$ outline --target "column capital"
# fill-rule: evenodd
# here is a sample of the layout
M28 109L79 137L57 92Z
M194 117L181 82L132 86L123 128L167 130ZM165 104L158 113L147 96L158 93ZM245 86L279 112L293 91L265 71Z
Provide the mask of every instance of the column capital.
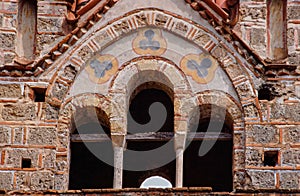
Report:
M111 136L112 143L114 148L117 147L124 148L125 146L126 140L126 136L125 134L117 133L112 133Z

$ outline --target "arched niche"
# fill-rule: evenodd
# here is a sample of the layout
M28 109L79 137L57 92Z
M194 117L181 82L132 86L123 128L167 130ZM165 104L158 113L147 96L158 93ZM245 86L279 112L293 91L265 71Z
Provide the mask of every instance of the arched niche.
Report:
M146 176L163 175L167 178L174 184L176 167L175 161L176 157L174 150L174 142L172 141L174 133L174 102L173 104L174 95L173 91L167 86L161 83L152 81L153 82L147 82L134 89L129 99L128 121L127 140L126 150L124 153L124 164L123 187L127 187L136 188L140 187L141 182ZM164 160L164 156L169 156L170 160ZM147 153L152 150L155 153Z
M90 107L84 107L76 110L72 118L73 122L70 147L71 152L70 157L69 185L69 189L90 189L113 188L113 174L114 170L113 165L113 150L111 141L109 137L110 135L110 126L107 115L100 108Z

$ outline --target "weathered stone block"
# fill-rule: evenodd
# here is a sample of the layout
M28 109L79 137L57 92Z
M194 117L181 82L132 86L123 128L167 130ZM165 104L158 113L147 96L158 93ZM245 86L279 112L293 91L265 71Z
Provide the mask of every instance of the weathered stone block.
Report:
M12 33L0 33L0 47L1 49L14 50L15 46L16 35Z
M58 119L59 108L58 108L54 106L49 105L51 104L46 104L45 113L45 118L50 120L54 119Z
M13 60L15 57L16 56L15 53L9 52L5 52L4 55L4 64L7 65L5 64L9 64L13 63Z
M17 172L15 173L16 189L19 190L29 190L30 178L29 172L25 172L21 171L22 172Z
M275 173L271 171L250 171L246 172L248 173L251 179L253 187L257 189L275 189Z
M295 143L300 143L300 127L298 126L296 127L289 127L284 129L283 132L283 142L288 144Z
M83 46L85 47L82 47L78 53L78 56L81 57L82 60L85 61L89 60L93 54L93 51L87 46Z
M2 118L7 121L15 121L34 120L36 117L36 111L35 104L8 104L3 107L2 114Z
M13 186L13 173L11 172L0 172L0 189L8 190L12 190Z
M22 97L22 94L20 85L16 84L1 84L0 87L0 98L18 98Z
M266 37L265 39L266 30L262 28L252 28L251 31L251 36L250 43L252 46L259 47L264 46L265 48L266 44Z
M249 166L262 166L263 164L263 159L262 161L263 154L262 150L257 149L247 148L246 151L246 165Z
M11 128L7 127L1 125L0 128L0 144L9 144L10 142L10 140Z
M244 146L245 142L245 138L244 133L234 133L233 139L234 141L234 146Z
M38 32L53 32L51 33L63 32L62 27L63 19L65 18L55 17L57 18L51 17L43 18L39 17L37 21Z
M65 67L64 70L63 74L62 76L69 79L69 80L73 80L75 77L77 73L77 71L74 66L70 65L69 65Z
M257 106L252 105L254 104L251 104L244 106L244 113L245 117L248 117L253 118L258 117L258 111L256 107Z
M65 96L68 90L68 87L60 83L56 82L54 85L53 89L52 90L52 95L58 99L60 100L64 100L63 99Z
M37 168L38 164L38 153L39 155L38 149L9 149L11 150L6 150L7 154L6 165L8 167L17 168L21 168L21 164L22 158L31 159L31 167L33 168Z
M291 165L300 164L300 150L298 149L288 149L290 150L286 150L282 151L282 164Z
M45 149L42 156L43 156L43 168L47 169L51 169L55 168L55 166L56 154L54 150L49 150Z
M237 168L243 168L245 164L245 154L244 150L235 150L234 153L234 167Z
M44 190L53 189L54 187L54 177L53 173L44 171L42 172L39 171L32 173L31 176L30 188L33 190Z
M279 134L278 130L275 126L263 125L254 125L251 127L252 126L248 126L246 133L246 137L247 143L256 143L263 144L274 143L278 143L279 141Z
M57 190L66 190L68 188L67 185L68 180L68 176L64 175L55 175L54 178L54 189Z
M300 19L300 6L289 6L288 9L288 17L287 15L288 20L291 20Z
M266 18L266 12L267 14L265 7L261 6L263 7L257 7L259 6L253 7L241 6L240 10L241 14L241 20L254 20L261 19L265 20Z
M67 171L68 169L68 163L67 159L63 157L59 157L59 159L58 157L55 163L56 169L58 171Z
M40 34L38 35L37 36L37 50L41 52L42 51L46 51L48 49L52 48L57 42L61 41L61 40L63 37L59 35L52 35L44 34Z
M300 172L283 172L285 173L280 173L280 188L285 189L291 190L292 189L299 189L300 177Z
M30 129L29 127L27 143L29 144L40 145L55 145L56 137L56 132L55 128L51 127L31 127Z
M16 144L22 144L23 142L23 138L24 128L20 127L12 129L14 130L14 134L13 143Z

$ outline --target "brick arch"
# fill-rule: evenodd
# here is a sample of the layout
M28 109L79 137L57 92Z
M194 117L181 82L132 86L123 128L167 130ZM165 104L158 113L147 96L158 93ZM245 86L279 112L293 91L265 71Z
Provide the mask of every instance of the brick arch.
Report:
M122 134L126 134L127 126L127 113L129 106L129 101L130 97L135 89L139 86L148 82L155 82L160 83L166 86L171 89L174 96L174 112L175 116L182 116L186 106L180 99L186 100L192 97L192 93L191 88L187 79L183 72L173 63L166 59L161 58L155 59L149 58L145 58L138 58L131 61L123 65L121 69L111 82L109 91L110 93L108 97L116 104L116 110L112 110L112 116L118 117L115 119L117 120L111 119L111 122L117 121L123 123L119 123L120 127L116 127L112 128L111 132L122 132ZM174 124L178 123L175 117ZM148 66L143 66L146 64ZM124 117L121 119L119 118Z
M59 114L58 132L60 137L58 137L58 147L63 148L68 148L69 146L69 137L72 124L72 117L76 110L91 107L97 108L104 112L108 117L109 119L110 115L111 107L113 107L110 103L109 99L102 95L91 93L87 93L89 94L81 94L70 98L66 100L64 104L61 107Z
M107 116L110 117L110 113L112 105L109 100L104 96L99 94L91 93L84 94L80 94L71 98L67 99L61 107L59 114L58 124L57 131L57 147L58 151L62 154L60 159L56 159L56 164L63 169L57 169L64 173L64 174L59 181L63 181L62 188L64 190L68 190L69 181L70 159L71 154L70 153L70 136L72 129L72 117L76 111L76 110L85 108L92 107L99 109Z
M193 112L195 109L199 109L200 106L210 105L210 104L226 109L226 110L232 119L232 131L233 148L232 151L232 160L233 182L233 187L235 187L238 182L237 176L245 172L245 150L246 152L245 143L246 134L244 109L242 105L239 103L230 95L221 91L215 91L204 91L197 94L197 107L189 111ZM204 112L206 111L201 111Z
M198 104L201 105L212 104L226 109L231 116L233 120L239 122L243 121L243 110L241 105L234 100L234 98L230 95L221 91L218 91L214 90L212 91L207 91L201 92L197 94Z
M78 46L76 47L72 47L65 58L61 58L52 66L57 66L57 70L63 70L67 66L73 66L75 70L80 70L91 56L95 53L100 51L107 46L114 40L116 40L138 29L139 29L151 26L163 29L173 33L196 44L205 52L213 56L220 64L231 81L245 109L245 117L248 117L252 119L260 120L261 116L260 107L258 103L255 89L250 75L246 69L249 69L249 65L244 58L240 56L237 50L232 47L216 32L210 30L203 25L197 24L186 18L180 18L176 15L168 12L166 13L161 10L145 9L141 9L129 13L108 23L103 27L94 28L85 35L77 42ZM50 102L60 105L62 101L59 101L64 98L73 82L65 78L62 71L56 71L57 73L53 75L47 96L50 100ZM162 23L156 23L154 19L149 17L148 12L154 13L153 17L159 14L160 15L166 17L166 21L171 20L173 26L169 26L167 22L163 25ZM120 28L118 24L129 24L133 20L137 21L127 28ZM181 26L187 28L171 28L174 26ZM210 41L205 41L199 38L202 36ZM141 16L146 17L147 18L141 22ZM58 88L61 93L57 93Z

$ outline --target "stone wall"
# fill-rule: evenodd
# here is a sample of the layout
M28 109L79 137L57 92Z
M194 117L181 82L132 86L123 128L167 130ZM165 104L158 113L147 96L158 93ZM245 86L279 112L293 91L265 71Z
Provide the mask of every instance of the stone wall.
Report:
M267 5L266 0L242 0L240 7L240 21L236 27L235 27L238 32L240 32L243 39L245 41L262 57L267 58L267 11ZM300 39L300 6L299 1L287 0L287 32L288 60L289 64L300 64L300 47L299 43ZM282 28L281 26L277 28Z
M44 0L42 1L38 1L37 30L37 37L36 56L38 57L42 54L46 53L57 43L62 39L65 34L64 29L65 18L64 16L67 12L67 2L63 0L56 1ZM0 65L12 64L13 60L15 56L15 48L17 17L18 5L17 0L12 1L1 1L0 4Z
M67 190L69 161L68 152L69 132L57 132L60 121L65 123L62 129L69 130L64 118L65 113L59 113L60 107L71 86L79 68L87 56L92 54L91 46L97 46L97 42L104 42L100 36L98 40L75 47L83 49L77 54L83 57L77 57L69 60L77 63L78 67L65 66L65 69L57 70L53 67L53 81L47 77L14 78L4 77L0 78L0 190L8 191L15 190L34 191L57 190ZM244 114L247 118L245 122L239 122L234 136L235 150L235 164L234 189L238 191L275 191L300 192L300 105L300 89L299 76L289 75L270 77L262 75L257 84L250 84L245 87L237 84L245 82L244 78L241 67L229 68L237 64L232 64L224 68L232 71L230 75L234 75L234 85L238 86L239 92L236 92L243 98ZM67 1L60 0L58 1L38 1L38 15L37 56L46 53L65 36L64 15L67 11ZM267 15L266 2L262 0L242 0L240 9L241 13L240 20L236 28L244 40L262 57L266 57L266 19ZM17 1L0 1L0 65L12 64L15 52ZM290 1L288 3L288 21L287 40L289 54L288 63L300 65L300 6L299 1ZM46 89L46 100L41 102L35 101L35 89ZM263 84L268 84L269 98L260 98L260 94L264 93ZM187 192L198 194L197 190L181 189L178 193ZM253 87L256 92L249 93L249 86ZM126 194L121 191L110 195ZM261 118L251 118L251 113ZM145 17L140 17L141 21L146 23ZM237 51L231 56L240 56ZM111 39L112 35L106 35L107 39ZM149 191L149 195L158 193ZM108 104L104 100L101 104ZM246 92L247 97L242 95ZM224 58L224 62L229 59Z

